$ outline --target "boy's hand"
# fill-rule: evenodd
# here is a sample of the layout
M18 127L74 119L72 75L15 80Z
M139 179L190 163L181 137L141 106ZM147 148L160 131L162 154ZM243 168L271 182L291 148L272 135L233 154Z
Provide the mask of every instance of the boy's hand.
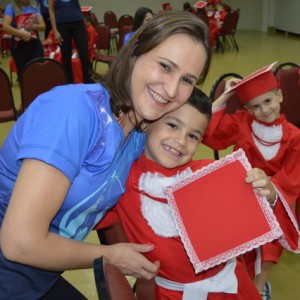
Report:
M272 183L269 179L268 177L263 170L256 168L254 168L247 172L246 182L252 185L252 186L256 191L256 193L262 196L265 196L271 205L275 203L276 197L276 191Z
M234 86L239 83L242 79L238 78L232 78L228 80L227 79L225 86L225 93L230 87Z

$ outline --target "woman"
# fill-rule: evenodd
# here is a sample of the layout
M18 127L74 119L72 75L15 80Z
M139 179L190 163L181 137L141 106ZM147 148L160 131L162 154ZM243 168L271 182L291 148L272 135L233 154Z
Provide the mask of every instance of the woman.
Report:
M45 25L38 6L30 4L30 0L13 0L12 3L8 4L4 12L3 25L3 30L12 35L11 52L12 56L14 59L19 75L26 63L35 58L42 57L44 56L43 47L40 39L39 38L38 31L45 31Z
M207 74L211 58L207 27L199 18L189 13L181 12L167 12L159 15L141 27L121 50L108 73L104 84L81 84L58 87L38 97L18 120L5 141L0 153L0 242L0 299L22 296L28 299L37 299L43 297L47 292L52 293L62 282L60 275L64 270L87 268L91 268L96 258L103 257L109 262L117 266L123 273L151 279L156 273L160 263L148 261L141 253L151 251L154 245L121 244L106 246L82 242L88 233L101 219L108 209L114 205L124 191L125 183L132 163L143 151L144 135L141 129L144 121L152 121L185 104L197 82L203 82ZM62 299L75 299L67 295L67 289L63 288Z
M127 42L137 29L138 29L144 24L153 18L153 13L151 9L146 7L141 7L136 11L134 21L134 25L131 32L127 33L124 37L124 41L123 44Z
M70 83L74 83L74 79L72 67L72 41L74 41L80 60L82 68L83 80L84 83L90 83L90 78L91 64L89 59L88 44L88 37L82 12L80 7L79 0L48 0L50 20L56 42L60 45L62 54L63 64L67 72L69 81Z

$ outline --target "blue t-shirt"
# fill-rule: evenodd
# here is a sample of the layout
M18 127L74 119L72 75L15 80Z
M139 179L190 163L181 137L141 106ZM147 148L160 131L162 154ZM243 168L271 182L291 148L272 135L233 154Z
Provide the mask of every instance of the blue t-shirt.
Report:
M26 14L30 13L35 14L41 14L40 11L39 7L36 5L28 5L23 8L21 8L20 14ZM4 12L4 15L7 15L13 18L16 14L14 7L12 3L11 3L7 5Z
M83 15L81 11L80 5L78 0L55 0L55 10L56 22L59 23L63 23L76 21L83 20Z
M71 182L71 186L60 210L51 223L50 231L71 239L83 240L104 215L118 200L125 189L126 180L132 163L143 151L145 136L141 131L133 130L125 142L123 131L113 115L110 108L109 95L104 87L99 84L80 84L57 87L39 96L19 119L8 135L0 151L0 227L10 199L14 184L23 159L30 158L40 160L55 167L65 174ZM0 251L0 299L7 299L22 295L23 299L37 299L50 289L58 277L59 273L44 271L8 261L3 256Z
M131 38L134 33L133 31L131 32L130 32L126 34L125 33L123 44L124 44Z

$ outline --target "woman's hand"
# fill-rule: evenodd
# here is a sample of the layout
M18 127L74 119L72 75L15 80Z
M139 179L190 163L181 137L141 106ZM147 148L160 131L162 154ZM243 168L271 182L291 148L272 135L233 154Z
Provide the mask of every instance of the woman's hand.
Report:
M268 177L263 170L256 168L254 168L247 172L246 182L252 185L258 195L265 196L271 205L273 205L276 199L276 191L272 183L269 179Z
M108 246L107 247L104 256L103 254L104 261L114 265L120 269L123 274L127 275L131 275L139 278L152 279L157 273L160 265L158 261L153 263L148 260L142 253L149 252L155 247L151 244L144 244L124 243L120 243Z
M55 31L54 34L54 38L56 42L60 45L62 45L63 40L61 34L57 31Z
M19 36L21 40L26 42L30 41L31 37L31 36L30 32L29 32L25 30L20 30L20 34Z

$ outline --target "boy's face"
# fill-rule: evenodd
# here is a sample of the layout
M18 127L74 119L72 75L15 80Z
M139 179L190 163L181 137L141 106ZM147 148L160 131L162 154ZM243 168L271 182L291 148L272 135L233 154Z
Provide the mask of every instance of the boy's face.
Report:
M259 121L261 121L267 123L271 123L273 122L279 117L280 113L280 104L283 100L282 96L282 92L279 88L279 90L272 90L261 95L247 102L245 106L248 111Z
M149 159L156 162L166 168L173 168L184 165L191 160L196 151L198 146L202 139L204 133L208 124L207 117L189 104L186 104L174 111L167 114L157 121L150 125L147 131L147 139L145 147L145 156Z

